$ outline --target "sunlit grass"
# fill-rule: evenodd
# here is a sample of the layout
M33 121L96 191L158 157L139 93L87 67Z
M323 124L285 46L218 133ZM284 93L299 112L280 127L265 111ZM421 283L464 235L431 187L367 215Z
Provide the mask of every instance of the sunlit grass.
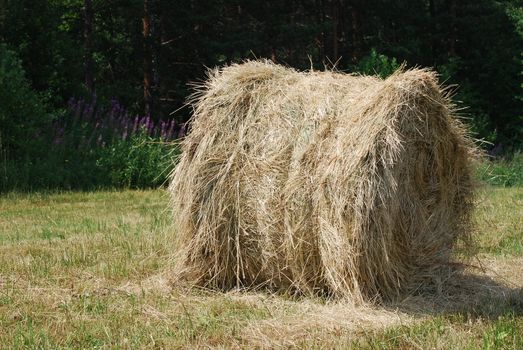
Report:
M37 349L120 348L239 347L248 348L261 345L306 348L345 348L394 349L400 348L473 349L515 349L523 347L523 294L514 292L510 298L486 300L460 310L414 313L390 308L351 309L324 301L290 299L264 293L228 293L188 290L183 286L171 286L165 274L172 264L174 234L171 229L167 195L163 190L145 191L39 194L7 194L0 198L0 347ZM476 217L479 233L476 237L480 254L500 262L522 262L523 188L486 188L481 191ZM514 266L514 279L522 267ZM351 318L355 325L347 325Z
M487 188L480 191L479 198L479 203L476 211L477 233L477 244L481 252L502 255L514 255L519 256L523 255L523 187L505 188Z

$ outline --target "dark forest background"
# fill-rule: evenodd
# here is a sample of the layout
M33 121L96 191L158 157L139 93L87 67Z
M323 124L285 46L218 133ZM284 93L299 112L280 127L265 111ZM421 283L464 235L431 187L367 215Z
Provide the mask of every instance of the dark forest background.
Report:
M3 164L1 190L48 187L82 188L109 185L146 186L159 184L164 178L153 175L161 171L167 148L161 141L170 141L184 134L190 110L183 104L191 91L190 83L204 79L207 68L247 59L264 58L300 69L322 69L335 67L341 71L388 75L404 61L408 66L435 67L446 85L456 85L454 96L476 137L489 142L483 145L493 155L512 153L520 149L523 136L522 52L523 48L523 0L460 0L283 0L279 1L229 0L139 0L0 0L0 154ZM144 170L145 163L152 165Z

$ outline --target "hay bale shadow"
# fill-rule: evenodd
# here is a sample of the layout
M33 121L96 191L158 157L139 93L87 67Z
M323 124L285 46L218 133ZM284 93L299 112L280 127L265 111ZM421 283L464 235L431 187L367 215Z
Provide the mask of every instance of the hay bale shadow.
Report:
M385 308L416 316L431 316L459 314L463 314L472 319L480 318L487 319L495 319L502 315L511 314L515 316L523 316L523 288L508 280L503 280L487 275L485 271L481 273L470 271L457 272L440 286L439 292L409 295L400 301L389 302L384 304Z

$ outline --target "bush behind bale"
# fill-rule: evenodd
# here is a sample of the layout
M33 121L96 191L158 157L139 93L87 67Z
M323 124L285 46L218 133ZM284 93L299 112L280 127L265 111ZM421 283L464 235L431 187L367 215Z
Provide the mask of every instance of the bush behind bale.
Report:
M452 264L452 250L458 240L468 242L473 195L471 162L476 152L461 123L452 116L452 108L434 73L425 69L400 70L385 80L375 77L350 75L336 72L300 72L264 61L251 61L211 71L209 78L193 96L194 114L191 131L182 144L182 155L170 182L177 238L177 277L199 285L223 289L238 287L265 287L309 295L326 295L358 301L378 297L391 298L403 291L433 279L441 268Z

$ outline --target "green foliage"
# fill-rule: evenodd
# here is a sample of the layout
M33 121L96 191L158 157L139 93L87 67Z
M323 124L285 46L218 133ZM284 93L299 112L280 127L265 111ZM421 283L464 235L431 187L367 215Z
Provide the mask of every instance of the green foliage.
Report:
M86 96L85 69L88 56L92 59L97 104L119 99L134 114L143 113L143 76L146 57L151 57L153 110L151 117L154 121L172 119L183 123L191 114L183 102L191 91L186 82L203 80L207 68L251 58L267 58L301 69L320 69L328 62L335 62L338 69L385 77L393 73L403 61L412 66L435 67L446 85L457 85L454 98L476 137L497 144L502 143L507 154L521 148L523 137L523 55L523 0L470 0L432 1L400 0L388 3L376 0L362 1L247 1L220 0L179 2L175 7L168 1L148 0L151 22L150 49L146 52L143 42L144 1L132 2L93 0L92 45L86 45L83 0L24 1L0 0L0 188L40 188L44 187L89 188L100 186L150 186L164 181L141 167L156 169L159 150L146 141L140 146L126 141L79 151L77 146L92 136L89 128L78 127L61 136L62 145L46 144L51 109L56 115L71 97ZM483 176L489 183L504 185L521 182L505 162L494 162Z
M460 107L464 107L463 114L472 119L471 124L478 136L496 144L500 142L508 146L518 148L523 138L523 121L521 117L522 101L517 98L521 95L521 77L522 63L520 57L523 44L523 36L518 32L514 18L508 13L512 7L521 7L522 2L518 0L502 2L486 0L468 1L456 1L457 10L456 17L451 23L446 23L445 16L441 16L441 24L451 24L455 31L453 35L456 39L454 50L439 51L434 61L437 67L451 66L446 77L446 84L456 84L458 87L455 99L463 102Z
M513 155L500 160L491 161L487 161L481 164L477 170L477 175L478 179L490 185L507 187L514 186L523 186L523 152L515 152Z
M313 68L320 69L326 62L335 62L338 69L387 76L402 62L424 67L436 67L445 77L447 83L458 85L457 96L478 137L497 143L519 145L523 137L523 109L521 73L523 65L521 50L523 43L523 13L521 0L497 1L493 0L427 1L400 0L389 3L377 0L361 1L237 1L228 0L186 1L173 6L167 1L149 0L151 19L151 51L144 53L142 24L143 1L130 2L93 0L92 45L88 50L85 46L83 8L83 0L23 1L2 0L0 8L0 38L18 53L34 89L48 95L53 108L61 108L71 96L81 96L85 91L85 60L89 55L93 62L93 74L98 101L107 101L115 97L134 113L143 111L143 69L145 54L150 54L153 78L154 120L164 118L174 110L177 121L186 121L190 111L184 107L185 98L191 92L186 83L204 78L206 68L250 58L268 58L301 69Z
M20 61L15 52L9 50L6 45L0 43L0 152L3 148L5 152L11 152L17 155L30 151L30 147L35 147L33 141L37 132L50 119L50 115L46 113L46 108L44 100L41 96L32 89L29 83L26 79L25 74Z
M56 147L46 146L47 153L38 157L26 157L15 160L5 159L1 162L0 173L0 192L4 192L14 190L21 191L25 191L49 189L86 189L110 186L105 175L100 171L94 171L97 153L95 150L89 152L74 154L77 152L60 149Z
M453 100L459 108L463 108L461 114L465 116L465 119L474 137L491 143L495 143L498 136L498 132L489 116L481 106L483 102L481 96L468 78L464 78L459 84L454 91ZM460 68L465 64L462 58L456 57L450 57L446 63L437 66L441 81L447 83L452 82L459 73Z
M97 167L107 174L112 185L118 187L139 188L154 187L164 184L172 166L175 153L173 146L143 134L132 135L128 140L120 140L101 150L100 155L96 162Z
M383 78L387 77L394 73L400 66L397 62L396 58L390 58L383 54L379 54L375 48L373 48L368 56L362 58L356 66L354 70L365 75L378 75Z
M0 161L0 192L13 191L27 191L57 189L89 190L103 188L147 188L160 186L166 183L167 176L172 166L177 153L177 146L143 135L135 135L126 140L120 140L103 147L95 147L89 150L78 151L69 144L57 145L48 145L46 154L36 158L27 157L17 160L8 160L4 159Z

